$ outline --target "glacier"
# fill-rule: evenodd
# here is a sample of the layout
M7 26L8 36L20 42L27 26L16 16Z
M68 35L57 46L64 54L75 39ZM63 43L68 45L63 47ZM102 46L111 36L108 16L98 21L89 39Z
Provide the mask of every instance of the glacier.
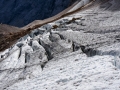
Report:
M120 88L120 31L119 33L120 27L119 23L120 19L120 12L118 3L120 2L119 0L105 0L107 1L100 0L96 0L88 6L70 15L63 17L62 18L46 24L40 27L35 29L30 33L21 38L13 45L9 48L5 50L0 52L0 89L3 90L119 90ZM82 0L72 8L71 7L71 12L80 8L78 4L89 1L87 4L91 1L88 0ZM69 11L65 13L68 13Z

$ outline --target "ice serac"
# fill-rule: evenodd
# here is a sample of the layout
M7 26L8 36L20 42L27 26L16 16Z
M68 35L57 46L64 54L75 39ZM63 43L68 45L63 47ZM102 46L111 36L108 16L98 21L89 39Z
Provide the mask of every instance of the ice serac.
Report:
M69 6L71 6L69 5L75 1L67 0L23 0L25 1L17 0L0 0L0 23L9 24L9 25L21 27L26 25L31 22L35 20L41 20L52 16L60 12Z
M119 90L120 88L120 30L120 25L118 21L120 21L120 12L118 3L120 2L119 0L97 0L90 5L90 6L83 10L55 21L44 25L36 29L29 34L19 39L16 44L15 44L10 48L0 53L0 89L3 90ZM75 6L70 10L76 10ZM81 0L82 2L86 2L86 0Z

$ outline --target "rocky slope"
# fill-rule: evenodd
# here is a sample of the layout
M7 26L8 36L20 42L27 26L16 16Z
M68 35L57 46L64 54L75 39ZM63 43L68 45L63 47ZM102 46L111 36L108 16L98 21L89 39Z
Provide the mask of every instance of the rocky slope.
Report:
M103 0L96 0L89 8L85 9L74 14L60 19L56 21L46 24L36 29L29 34L25 36L18 40L16 44L14 44L11 48L7 49L3 52L0 52L0 84L1 90L119 90L120 88L120 31L120 23L119 25L120 18L119 14L120 14L118 2L119 4L120 0L106 0L104 3ZM73 10L77 7L75 7L70 10Z
M36 20L25 26L21 28L19 28L7 25L4 24L0 24L0 39L1 37L0 42L1 48L0 46L0 51L2 51L9 47L19 39L25 35L29 33L35 29L38 28L43 25L54 21L66 16L70 15L74 13L79 10L82 10L80 9L87 7L85 6L89 6L88 5L87 3L92 4L92 2L95 0L84 0L86 1L82 0L76 0L75 3L74 3L69 7L64 10L58 14L52 17L48 18L44 20ZM10 30L10 31L8 30L9 28ZM17 28L17 30L15 29ZM71 10L72 9L74 10Z
M14 26L21 27L26 25L31 22L35 20L41 20L52 16L60 12L72 4L74 2L71 0L23 0L25 1L17 0L10 0L4 1L6 0L0 0L0 9L1 7L0 14L0 23L8 24Z

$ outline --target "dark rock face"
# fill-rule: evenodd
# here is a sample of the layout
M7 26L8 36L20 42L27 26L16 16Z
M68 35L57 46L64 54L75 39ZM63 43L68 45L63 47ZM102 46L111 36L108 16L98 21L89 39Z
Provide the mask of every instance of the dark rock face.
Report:
M47 18L56 14L60 12L69 6L73 1L71 0L0 0L0 23L2 23L11 25L21 27L28 24L29 23L35 20L41 20Z

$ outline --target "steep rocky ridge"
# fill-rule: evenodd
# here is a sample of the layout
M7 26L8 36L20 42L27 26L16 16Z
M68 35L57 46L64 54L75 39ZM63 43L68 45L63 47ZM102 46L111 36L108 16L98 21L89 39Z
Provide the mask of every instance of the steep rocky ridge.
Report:
M42 20L46 18L50 17L60 12L69 6L75 1L71 0L23 0L25 1L17 0L10 0L4 1L6 0L1 0L0 3L0 9L1 7L0 14L0 23L7 24L14 26L21 27L26 25L31 22L35 20Z
M30 33L18 40L16 44L14 44L11 48L7 49L3 52L0 53L0 86L2 90L119 90L120 88L120 46L119 48L120 42L120 28L119 21L120 21L119 17L120 12L118 6L116 6L119 1L117 0L110 0L103 3L97 3L102 1L100 0L96 0L96 4L94 2L91 7L68 16L60 19L56 21L46 24L36 29Z

